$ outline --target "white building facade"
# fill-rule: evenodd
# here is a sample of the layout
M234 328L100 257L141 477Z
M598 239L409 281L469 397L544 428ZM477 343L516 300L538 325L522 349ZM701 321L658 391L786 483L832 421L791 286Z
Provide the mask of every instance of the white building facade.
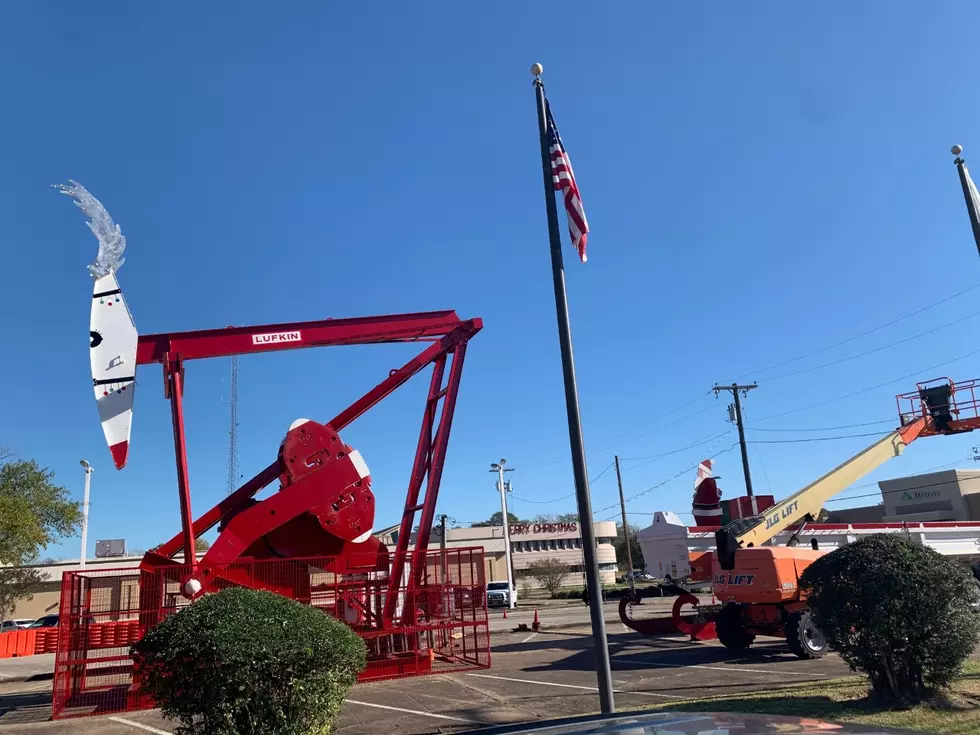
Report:
M527 582L533 587L539 586L525 573L530 564L537 560L556 559L568 565L570 571L563 585L572 587L585 585L584 557L580 524L576 522L562 523L528 523L510 524L509 531L514 572L518 586ZM507 575L504 560L503 526L447 529L446 548L479 547L484 548L487 581L506 581ZM601 521L594 524L600 575L604 584L614 584L617 571L616 552L613 544L616 534L616 524L611 521ZM430 549L438 548L441 543L440 528L435 528L430 539Z

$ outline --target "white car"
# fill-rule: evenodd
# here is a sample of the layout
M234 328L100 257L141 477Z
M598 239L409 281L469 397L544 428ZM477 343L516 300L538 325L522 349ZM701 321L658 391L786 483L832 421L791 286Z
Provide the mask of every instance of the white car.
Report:
M512 588L507 581L492 581L487 584L487 607L500 606L510 607L511 594L513 596L513 606L517 607L517 592L516 588Z
M13 619L11 620L6 620L0 623L0 633L10 632L16 630L29 628L34 620L27 619Z

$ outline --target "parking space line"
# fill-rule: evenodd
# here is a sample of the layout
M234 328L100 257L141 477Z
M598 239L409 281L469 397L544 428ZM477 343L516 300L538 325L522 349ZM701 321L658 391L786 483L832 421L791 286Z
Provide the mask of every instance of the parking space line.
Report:
M598 687L567 684L551 682L540 680L531 680L509 677L480 674L468 674L468 676L481 678L501 680L513 682L574 689L598 692ZM651 692L637 691L614 689L613 692L620 694L631 694L645 696L650 696L673 699L678 699L679 697Z
M168 731L164 731L138 722L115 716L109 716L108 719L115 722L126 725L159 735L173 735Z
M474 724L487 724L480 721L450 716L402 708L354 700L346 699L346 703L412 714L428 717L467 723ZM169 733L164 735L170 735Z
M528 637L521 641L522 644L530 641L538 635L538 634L539 633L535 632L531 634Z
M802 672L791 672L775 670L761 670L757 669L726 667L695 664L687 665L648 661L644 660L613 657L611 663L621 662L626 663L635 663L653 667L684 668L695 668L722 671L728 673L738 673L743 672L782 676L797 676L824 679L828 678L827 676Z

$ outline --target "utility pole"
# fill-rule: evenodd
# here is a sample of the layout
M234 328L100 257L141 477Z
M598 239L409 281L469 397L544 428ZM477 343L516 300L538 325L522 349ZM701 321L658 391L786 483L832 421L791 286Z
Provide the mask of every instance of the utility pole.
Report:
M85 568L87 553L88 524L90 492L91 475L94 469L86 460L82 459L80 463L85 472L85 476L82 514L81 541L81 552L79 566L82 570Z
M504 473L513 471L512 467L505 469L506 459L502 458L499 463L492 463L490 471L498 475L497 487L501 498L501 505L505 562L507 581L509 586L508 599L508 608L514 609L514 586L513 573L511 565L511 554L509 530L509 518L506 500L507 487L505 486Z
M716 384L713 389L716 395L721 391L728 391L732 393L734 400L734 418L738 431L746 492L750 499L754 497L750 473L746 442L744 432L743 419L740 401L740 396L745 397L749 391L758 387L756 383L748 385L741 385L734 383L730 386L720 386ZM752 500L753 512L756 512L754 500Z
M633 573L633 565L628 523L620 469L619 457L615 454L614 458L621 506L624 536L628 565L628 582L632 593L635 593L635 581Z

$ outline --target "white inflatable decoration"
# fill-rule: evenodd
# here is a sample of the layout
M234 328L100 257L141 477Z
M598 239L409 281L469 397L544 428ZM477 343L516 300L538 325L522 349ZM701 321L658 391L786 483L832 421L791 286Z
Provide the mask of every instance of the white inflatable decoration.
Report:
M123 254L126 242L119 225L115 224L103 205L79 183L69 180L69 185L55 185L60 192L70 196L88 219L87 224L100 243L96 261L87 268L95 281L90 320L90 358L94 392L104 433L116 467L121 470L127 461L133 412L138 334L118 282L116 274L124 262Z

